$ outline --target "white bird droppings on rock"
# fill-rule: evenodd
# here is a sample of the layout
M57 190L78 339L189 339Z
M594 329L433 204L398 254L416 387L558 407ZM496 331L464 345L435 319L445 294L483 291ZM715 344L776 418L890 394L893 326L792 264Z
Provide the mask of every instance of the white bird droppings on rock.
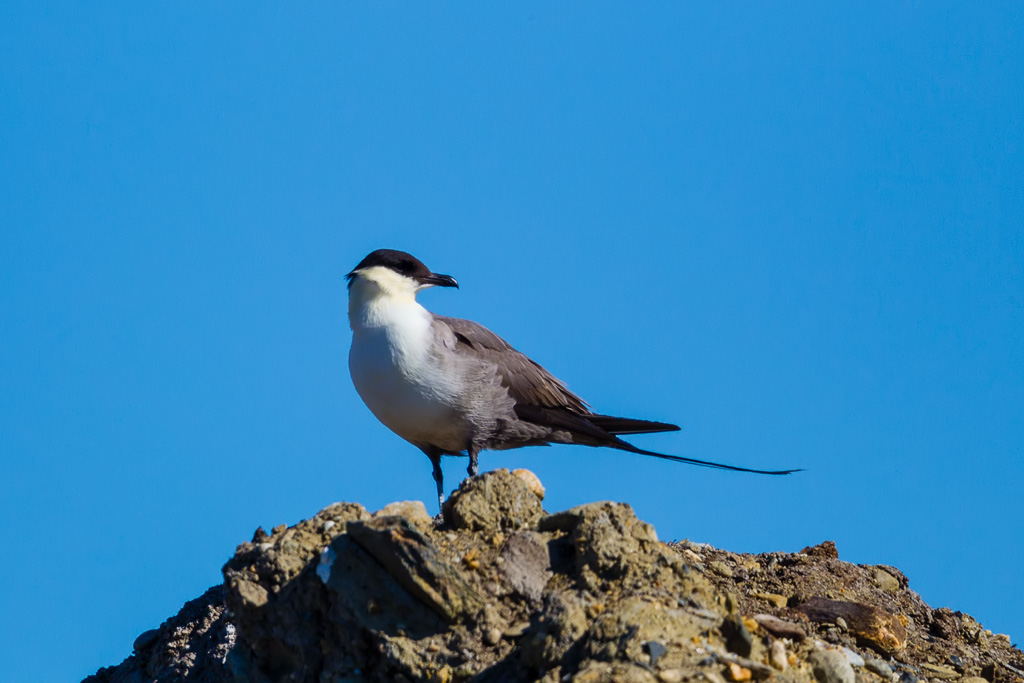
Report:
M321 581L325 584L329 581L331 571L336 555L332 548L329 546L322 551L316 572Z

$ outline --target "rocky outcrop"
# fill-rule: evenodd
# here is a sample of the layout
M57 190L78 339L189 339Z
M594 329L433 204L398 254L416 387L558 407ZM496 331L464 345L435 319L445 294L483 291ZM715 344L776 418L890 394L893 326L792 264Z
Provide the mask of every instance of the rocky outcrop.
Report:
M577 681L706 681L713 683L774 680L797 683L915 683L925 681L1020 683L1024 677L1024 653L965 614L928 607L908 586L907 578L895 568L844 563L830 542L795 553L736 554L689 542L666 544L624 504L603 501L548 515L541 507L543 489L531 472L498 470L465 481L445 504L441 521L429 517L421 503L396 503L372 514L357 504L339 503L294 526L256 532L224 567L224 583L191 602L175 617L136 639L134 654L117 667L102 669L86 681L250 681L254 683L352 681Z

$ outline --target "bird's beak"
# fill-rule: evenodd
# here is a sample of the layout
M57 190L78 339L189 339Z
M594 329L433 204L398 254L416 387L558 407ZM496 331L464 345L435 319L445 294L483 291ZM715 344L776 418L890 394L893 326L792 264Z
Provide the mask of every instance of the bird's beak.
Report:
M458 283L454 278L448 275L432 273L430 275L417 278L418 281L425 286L432 286L453 287L458 288Z

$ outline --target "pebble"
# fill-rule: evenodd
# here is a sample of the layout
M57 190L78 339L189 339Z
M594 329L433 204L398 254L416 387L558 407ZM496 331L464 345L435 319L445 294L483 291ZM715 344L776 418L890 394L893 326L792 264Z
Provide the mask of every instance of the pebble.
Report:
M772 666L780 672L784 672L787 668L788 663L785 648L780 640L774 640L770 647L769 660Z
M497 644L501 640L503 633L502 629L492 628L486 631L483 639L485 643L492 646Z
M159 637L160 633L160 629L150 629L140 634L135 640L133 644L133 651L139 652L145 649L154 643Z
M730 651L743 657L749 657L752 651L753 643L753 636L740 618L733 616L725 619L721 624L720 629L725 642L726 646Z
M741 666L734 662L730 662L728 666L731 679L737 683L741 683L745 681L749 681L752 677L752 673L750 669Z
M788 598L780 594L770 593L762 593L756 592L751 594L751 596L765 600L780 608L788 606Z
M927 663L923 663L920 667L932 677L944 680L951 680L960 678L960 674L953 669L949 667Z
M665 670L658 673L658 679L663 683L681 683L685 678L685 672L681 669L668 669L670 670Z
M511 473L523 481L527 486L540 500L544 499L546 491L536 474L529 470L520 468L512 471Z
M708 563L708 567L713 571L723 577L727 578L731 578L735 575L730 567L721 561L716 560Z
M892 667L884 661L873 658L867 658L865 661L865 667L869 670L883 678L888 679L892 676L893 672Z
M644 645L647 652L648 652L650 659L650 665L653 667L657 665L657 661L664 655L667 653L667 648L661 643L657 641L647 641Z
M855 674L850 664L842 652L837 650L822 650L811 653L809 660L812 665L815 678L820 683L855 683Z
M899 674L897 679L898 683L918 683L919 680L916 676L909 672L903 672Z
M754 616L754 620L763 628L777 637L788 638L796 642L800 642L804 640L806 635L802 629L797 625L771 615L763 614Z
M397 501L388 504L372 514L373 519L385 516L400 516L404 517L414 524L427 525L432 524L433 519L428 513L422 501Z
M508 638L517 638L521 636L526 632L530 625L530 622L519 622L508 627L503 633L503 637Z
M847 660L852 666L859 667L865 667L865 661L863 657L847 647L843 647L842 651Z
M876 584L884 591L891 593L895 593L899 591L900 585L898 579L879 567L875 567L872 571L872 578Z

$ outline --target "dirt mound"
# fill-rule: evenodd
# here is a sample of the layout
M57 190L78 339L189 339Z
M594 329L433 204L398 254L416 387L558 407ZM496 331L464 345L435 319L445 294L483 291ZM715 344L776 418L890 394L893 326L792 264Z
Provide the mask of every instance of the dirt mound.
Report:
M966 614L927 607L895 567L855 565L840 561L834 544L826 543L796 553L736 554L689 542L666 544L623 503L600 502L548 515L541 507L542 488L531 473L499 470L466 480L446 504L439 524L417 503L395 503L372 515L358 504L339 503L294 526L257 531L224 567L225 582L190 603L175 617L136 639L134 654L117 667L102 669L85 681L247 681L258 683L293 681L638 681L778 681L834 683L945 681L1008 683L1024 681L1024 654L1004 636L992 634Z

